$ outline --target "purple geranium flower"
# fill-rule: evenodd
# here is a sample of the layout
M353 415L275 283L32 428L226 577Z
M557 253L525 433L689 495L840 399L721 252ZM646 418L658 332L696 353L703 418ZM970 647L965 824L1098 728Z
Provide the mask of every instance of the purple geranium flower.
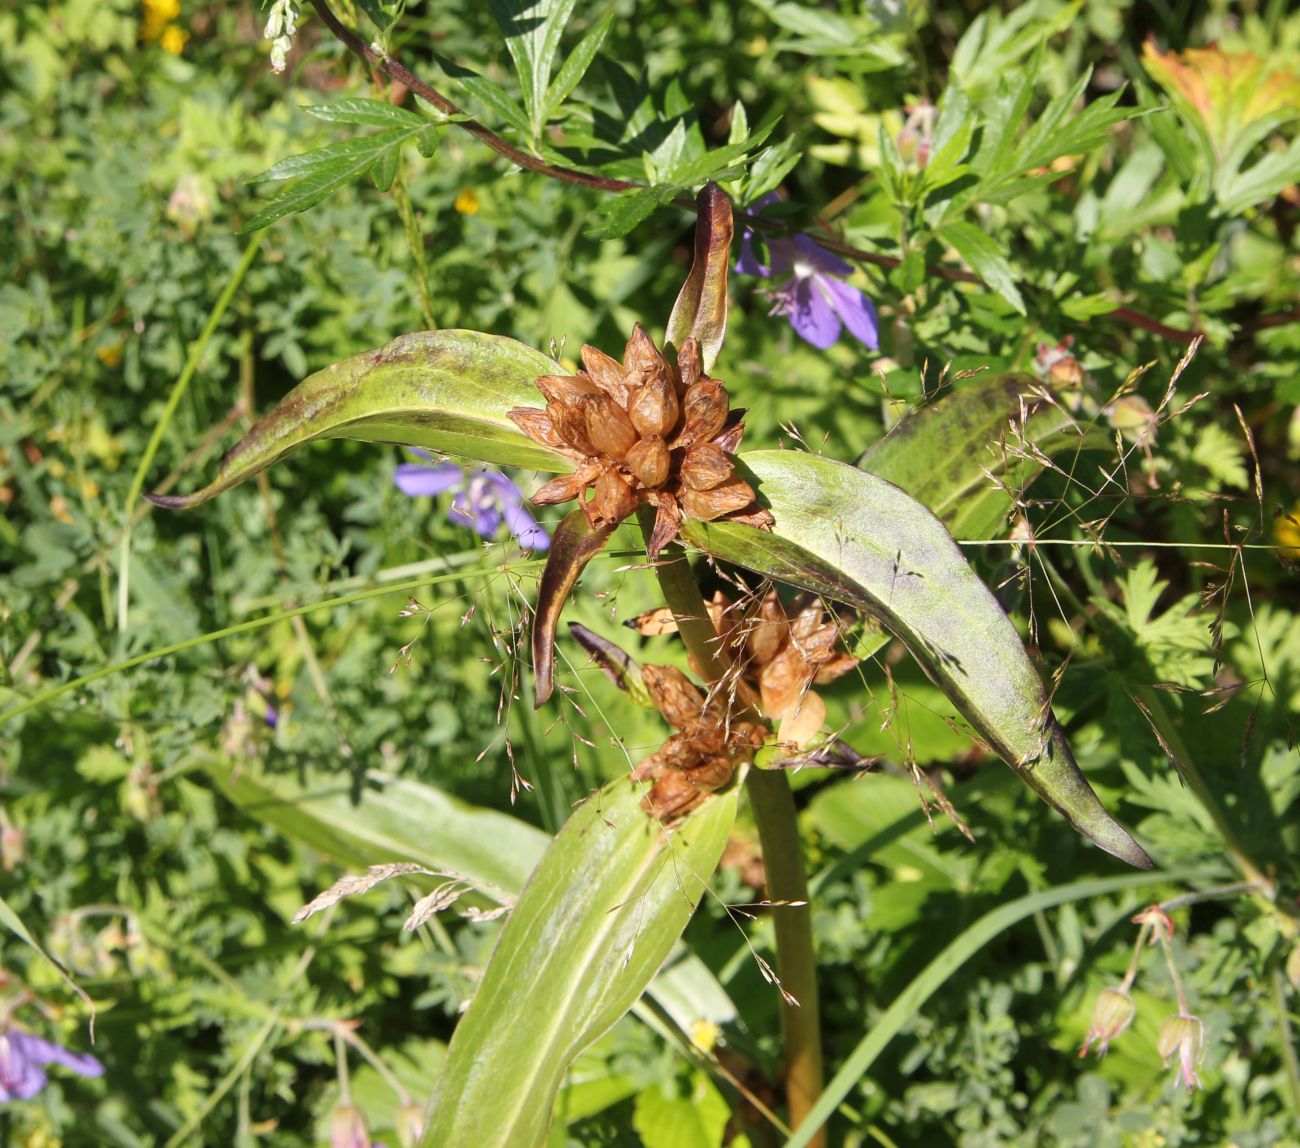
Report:
M394 481L402 492L412 497L434 496L456 489L451 512L470 525L481 537L493 539L503 522L520 544L532 550L546 551L550 544L550 537L524 506L522 492L507 478L498 472L486 470L469 470L453 463L407 463L396 466ZM427 452L416 450L422 457L429 458Z
M97 1077L103 1074L105 1068L96 1058L87 1054L79 1054L25 1032L11 1029L0 1032L0 1102L30 1099L46 1086L48 1079L43 1066L52 1063L57 1063L83 1076Z
M805 233L767 240L771 264L766 266L759 262L753 250L751 230L746 229L742 242L742 254L735 267L736 273L766 278L789 275L788 281L771 289L772 313L786 315L797 334L818 348L825 349L836 343L844 327L861 343L874 351L879 347L877 309L863 293L841 281L852 273L852 267L820 246ZM760 208L772 198L765 197L755 205Z

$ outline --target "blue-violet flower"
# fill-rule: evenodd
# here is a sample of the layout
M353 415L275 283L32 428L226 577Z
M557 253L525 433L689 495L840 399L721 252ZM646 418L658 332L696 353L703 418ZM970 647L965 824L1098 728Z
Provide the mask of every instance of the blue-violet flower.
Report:
M546 551L550 544L549 535L523 505L523 495L510 479L495 471L465 468L453 463L408 463L397 465L393 479L401 491L411 497L432 496L456 490L450 514L471 526L481 537L494 538L503 522L520 545L536 551ZM419 455L430 458L425 452L416 450Z
M766 240L771 266L763 265L754 253L751 230L746 229L743 237L741 255L735 266L736 273L761 277L790 276L785 283L774 285L769 294L772 303L771 314L786 315L797 335L820 349L828 348L838 341L843 328L869 349L879 349L878 318L874 305L862 292L842 281L853 271L851 266L826 250L805 234ZM768 196L755 205L761 209Z
M104 1067L96 1058L88 1054L79 1054L28 1033L14 1029L0 1031L0 1102L29 1099L41 1091L49 1081L44 1066L53 1063L59 1064L83 1076L96 1078L104 1073Z

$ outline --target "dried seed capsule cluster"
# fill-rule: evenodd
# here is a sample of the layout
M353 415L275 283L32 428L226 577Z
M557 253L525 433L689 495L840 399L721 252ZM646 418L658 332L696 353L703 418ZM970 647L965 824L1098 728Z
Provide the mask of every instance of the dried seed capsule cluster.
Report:
M770 513L756 504L754 488L734 473L733 455L744 431L739 412L731 412L724 383L704 375L699 346L694 337L684 340L675 365L669 363L640 324L635 325L621 364L595 347L581 348L582 369L574 376L541 376L536 382L547 402L545 409L515 407L508 415L529 437L576 460L575 471L544 484L531 499L539 507L579 498L589 524L598 529L616 525L644 503L656 507L655 523L648 549L652 559L677 536L684 516L708 522L723 518L769 530L774 523Z
M654 782L642 803L646 811L665 823L675 822L701 803L706 796L728 784L741 761L749 760L765 740L765 730L759 725L739 719L729 719L727 700L714 695L707 697L682 672L671 666L643 665L642 676L653 703L678 732L669 736L658 751L638 764L633 776Z

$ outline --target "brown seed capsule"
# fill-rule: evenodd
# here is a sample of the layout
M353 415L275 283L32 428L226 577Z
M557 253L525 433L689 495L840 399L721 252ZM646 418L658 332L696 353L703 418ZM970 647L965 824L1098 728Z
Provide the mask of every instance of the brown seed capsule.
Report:
M605 470L595 482L592 497L583 508L592 527L598 529L617 524L633 512L638 504L638 499L617 470L610 468Z
M752 502L755 496L752 488L741 479L734 477L719 486L706 491L684 490L680 492L681 507L687 516L703 521L712 521L740 510Z
M552 425L546 411L536 408L521 407L512 409L507 412L508 416L528 437L542 445L565 452L570 450L567 442L563 439Z
M705 709L705 696L680 670L671 666L645 665L642 669L644 682L653 704L671 725L680 730L685 731L699 725Z
M697 340L693 337L688 337L683 343L677 354L677 369L683 391L688 389L700 380L703 374L700 346Z
M531 500L535 506L551 505L568 501L576 497L590 480L590 476L579 472L575 472L552 479L545 484L534 493Z
M709 441L722 430L728 416L728 399L725 387L719 380L706 378L688 388L682 402L684 426L680 445Z
M680 474L682 482L688 487L698 491L708 490L716 487L731 477L735 467L729 457L717 446L706 442L697 444L689 448L682 463Z
M622 460L638 439L638 433L625 411L610 397L602 393L585 398L583 402L587 435L599 454L611 459Z
M681 508L675 496L667 492L661 492L659 496L654 527L647 548L648 555L651 560L657 560L663 548L676 538L680 529L682 518Z
M807 664L795 646L785 646L777 656L763 668L760 678L760 688L763 710L769 715L776 718L782 717L798 702L810 680Z
M761 507L754 507L753 509L737 512L728 516L728 521L766 531L772 530L775 524L775 519L769 510Z
M771 591L764 598L754 616L747 626L747 648L749 655L756 667L764 667L774 659L787 640L789 629L784 610L775 591Z
M617 401L624 402L626 398L625 373L624 368L613 358L597 348L585 344L580 350L580 357L587 374L598 387Z
M575 376L540 376L537 380L537 385L549 402L576 403L586 396L601 394L599 388L583 374Z
M666 373L651 373L646 375L643 384L629 393L628 415L639 433L643 435L668 435L676 425L680 411L680 404L672 383Z
M546 414L555 431L567 442L572 449L585 456L593 456L598 453L587 432L585 411L581 406L566 402L553 401L549 403L546 409Z
M671 463L671 455L663 439L657 436L641 438L627 453L626 462L632 473L646 489L657 489L667 481Z
M660 372L667 373L667 364L665 359L641 324L637 323L634 327L625 349L624 366L628 373L639 372L647 375Z
M729 412L727 424L712 440L713 444L726 453L733 454L737 453L744 433L745 425L740 417L744 410L734 410Z

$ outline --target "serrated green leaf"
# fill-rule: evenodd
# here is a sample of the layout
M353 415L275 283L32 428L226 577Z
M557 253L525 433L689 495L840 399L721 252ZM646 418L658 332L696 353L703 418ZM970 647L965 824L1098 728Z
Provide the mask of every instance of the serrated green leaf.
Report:
M1025 304L1015 283L1010 264L989 236L979 228L965 221L957 220L945 224L939 233L987 285L997 292L1021 315L1027 315Z
M1220 209L1227 214L1234 215L1273 197L1289 186L1300 181L1300 135L1285 150L1271 152L1250 168L1235 175L1219 192L1217 198Z
M555 1098L569 1065L582 1049L610 1028L637 1000L688 922L721 855L735 817L738 788L713 796L670 833L640 809L643 785L624 777L608 784L570 818L539 865L505 927L475 997L453 1034L421 1144L425 1148L534 1148L544 1142Z
M249 183L275 182L309 176L347 172L349 176L358 175L369 167L382 151L409 138L414 128L399 128L349 140L335 142L315 150L286 158L265 171L250 178Z
M506 91L494 82L482 76L465 73L456 77L466 90L503 121L526 136L531 136L531 125L526 111L518 106Z
M535 379L556 369L552 358L511 339L474 332L453 331L410 333L379 349L358 355L308 377L255 425L224 459L218 476L210 485L189 496L146 496L157 506L190 509L241 483L303 444L325 437L406 444L489 463L563 472L573 468L568 459L529 440L506 415L516 406L542 406Z
M571 53L551 83L547 93L543 119L547 120L559 110L583 78L607 37L613 22L613 13L600 20Z
M518 76L531 139L538 140L545 122L546 101L551 73L562 35L576 0L490 0L489 8L504 37Z
M400 159L400 150L396 148L391 148L380 154L370 170L370 176L377 190L387 192L391 187L396 178L399 169Z
M428 121L418 114L385 101L363 98L349 98L328 104L308 106L302 108L307 114L326 122L386 128L421 128L427 126Z
M592 233L604 238L620 238L630 232L673 198L680 189L670 185L661 185L622 193L600 202L593 215Z
M683 533L703 550L743 567L862 609L892 631L980 736L1015 770L1018 776L1083 834L1107 851L1137 866L1150 867L1146 854L1101 805L1074 760L1038 676L1010 619L964 558L939 519L903 490L873 475L819 456L786 451L758 451L743 455L761 499L777 519L771 533L732 523L687 523Z

